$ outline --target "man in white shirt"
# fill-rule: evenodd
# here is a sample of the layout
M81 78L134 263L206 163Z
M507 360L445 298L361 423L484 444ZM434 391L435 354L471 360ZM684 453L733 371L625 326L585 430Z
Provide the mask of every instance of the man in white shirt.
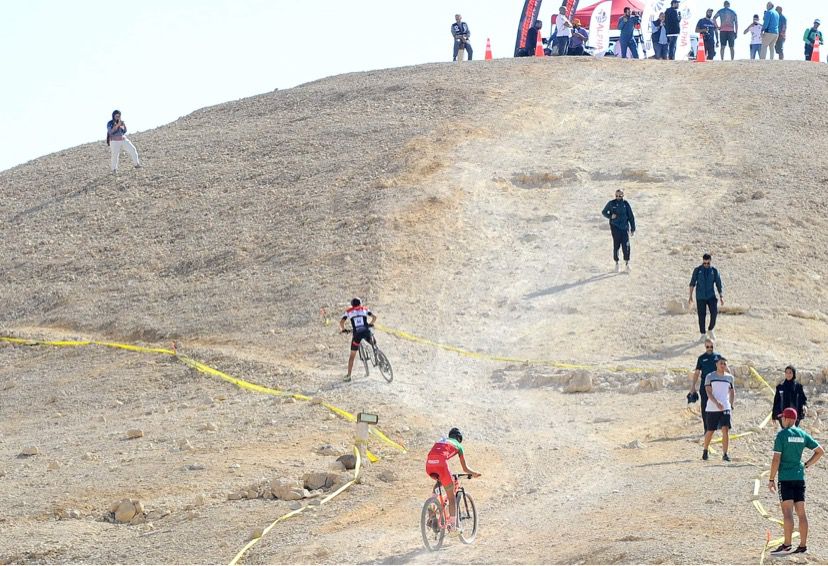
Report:
M705 386L708 397L705 418L706 431L705 433L702 460L708 460L708 450L714 431L721 427L722 438L723 460L729 462L730 458L727 453L729 445L729 430L731 426L731 411L735 397L734 380L732 375L727 372L727 359L720 356L716 362L716 371L708 374L705 378Z
M553 54L562 55L567 55L568 53L569 44L572 33L572 25L570 21L566 16L566 8L562 5L559 9L559 13L556 19L556 35Z

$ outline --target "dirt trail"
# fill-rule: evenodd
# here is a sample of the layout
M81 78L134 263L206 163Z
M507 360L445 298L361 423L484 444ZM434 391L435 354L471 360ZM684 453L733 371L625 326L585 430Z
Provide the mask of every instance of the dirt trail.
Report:
M720 349L741 369L751 361L773 382L791 360L801 367L815 413L808 426L821 438L825 326L826 218L820 186L828 176L823 141L805 163L803 150L826 125L826 101L808 95L824 82L824 71L792 62L777 66L744 62L728 66L555 59L427 66L345 76L201 111L137 140L148 148L147 168L133 177L96 181L93 148L76 148L0 175L13 228L0 246L0 263L10 282L1 296L5 327L21 335L133 340L166 346L175 338L184 352L231 374L273 387L315 395L351 411L376 410L387 433L410 449L405 455L374 445L382 458L355 487L328 505L278 526L244 557L248 563L755 563L768 526L750 503L754 477L768 464L772 427L734 442L731 463L700 461L699 419L684 403L685 378L665 368L691 367L700 351L693 315L667 315L667 300L685 299L690 272L704 250L712 251L725 279L727 301L745 312L719 318ZM312 404L275 401L199 375L167 358L110 351L0 348L0 481L9 487L0 528L0 562L227 562L251 534L288 510L286 502L227 499L227 494L260 481L327 469L333 459L314 452L325 443L347 452L352 427ZM431 487L422 467L426 450L453 425L464 429L470 464L485 475L467 484L481 513L480 537L471 547L452 539L437 555L423 552L418 529L419 510ZM556 368L474 359L381 334L378 340L396 368L392 385L375 376L340 383L347 341L333 331L339 305L354 293L366 298L384 324L474 352L591 364L592 393L563 394L573 372ZM638 218L631 273L613 274L609 231L600 211L618 187L624 188ZM823 467L809 472L812 562L824 561L828 519ZM762 421L769 407L766 392L740 373L734 417L738 433ZM103 519L111 502L137 496L151 509L171 511L150 527L115 525ZM770 156L764 143L769 102L780 125ZM20 202L42 175L49 179L41 203ZM81 520L55 520L57 508L79 508ZM37 444L40 456L16 457L24 446ZM125 440L129 428L143 428L143 439ZM332 314L334 324L321 324L319 307ZM772 497L763 491L761 501L778 516ZM729 103L711 105L706 88ZM618 371L616 367L645 367L646 373Z

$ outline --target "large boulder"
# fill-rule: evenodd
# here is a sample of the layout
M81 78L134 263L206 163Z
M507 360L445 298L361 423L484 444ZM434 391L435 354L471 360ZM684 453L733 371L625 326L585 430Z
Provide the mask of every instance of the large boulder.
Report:
M308 492L298 480L292 480L284 478L279 478L271 482L271 491L273 496L278 499L288 501L292 501L302 499L309 496Z
M577 370L571 374L564 389L564 393L584 393L593 391L593 383L591 374L586 370Z

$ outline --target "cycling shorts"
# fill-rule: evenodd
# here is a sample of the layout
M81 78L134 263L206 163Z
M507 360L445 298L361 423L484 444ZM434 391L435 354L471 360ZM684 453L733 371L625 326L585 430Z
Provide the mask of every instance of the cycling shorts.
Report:
M426 463L426 474L433 478L436 476L437 478L443 486L447 486L452 483L453 479L451 475L447 461L442 458L436 457L430 454Z
M368 341L370 344L372 335L370 328L362 328L353 332L352 341L350 351L358 351L360 343L363 339Z

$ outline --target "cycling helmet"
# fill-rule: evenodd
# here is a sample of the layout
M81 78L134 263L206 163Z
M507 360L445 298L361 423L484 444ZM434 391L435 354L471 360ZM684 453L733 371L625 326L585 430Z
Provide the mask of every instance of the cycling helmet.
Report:
M360 298L353 298L351 301L351 306L354 307L360 306L362 304Z
M448 436L448 438L457 440L458 442L462 443L463 439L463 437L462 433L459 428L455 427L454 427L449 431Z

